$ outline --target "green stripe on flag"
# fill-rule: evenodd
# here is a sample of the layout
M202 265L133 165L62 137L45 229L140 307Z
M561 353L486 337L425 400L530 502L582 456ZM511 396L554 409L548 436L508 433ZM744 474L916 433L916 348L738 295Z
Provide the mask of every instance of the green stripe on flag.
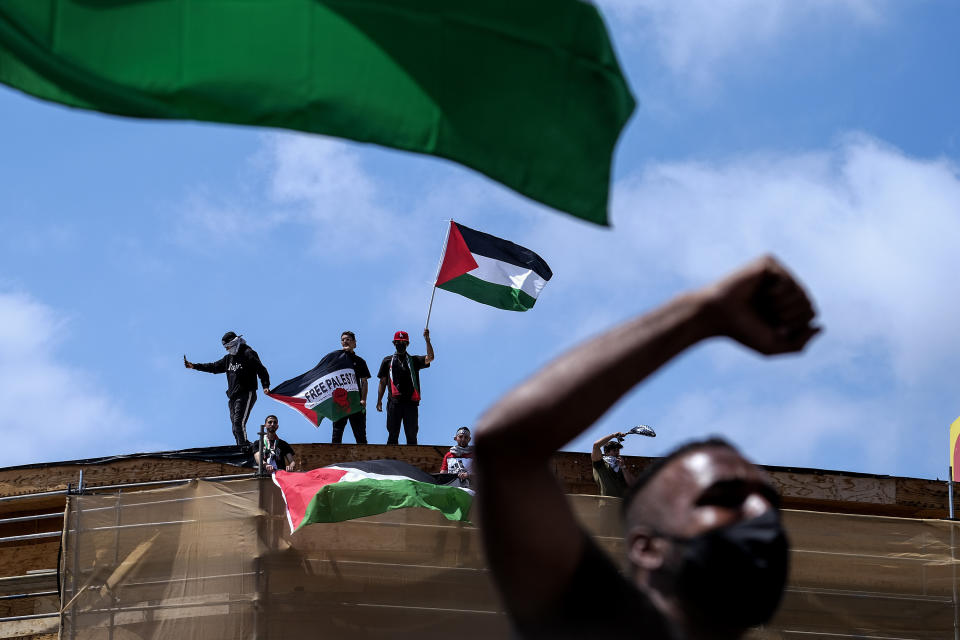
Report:
M359 412L362 408L360 401L360 393L357 391L349 391L347 397L348 407L337 403L332 397L312 407L312 410L318 415L318 426L323 418L327 418L334 422L353 413Z
M446 282L438 287L458 294L484 304L507 310L518 311L527 311L534 306L536 299L520 289L503 285L491 283L469 274L465 274Z
M590 221L606 225L610 169L615 144L635 105L599 12L591 2L573 0L0 0L0 81L29 94L71 106L134 117L200 120L286 128L336 136L448 158L477 170L531 198Z
M383 513L389 510L413 507L423 507L441 512L448 520L467 521L472 500L471 494L457 487L430 484L413 480L399 479L364 479L356 481L343 481L326 485L320 489L307 506L304 519L297 529L307 524L339 522Z

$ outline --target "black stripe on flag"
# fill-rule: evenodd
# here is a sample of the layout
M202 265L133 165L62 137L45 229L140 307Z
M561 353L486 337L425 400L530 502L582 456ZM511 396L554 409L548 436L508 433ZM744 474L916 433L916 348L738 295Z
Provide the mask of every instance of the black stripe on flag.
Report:
M467 246L472 253L532 270L536 273L545 281L549 281L552 277L552 271L545 261L537 254L531 250L507 240L479 231L467 227L455 222Z
M271 392L276 395L294 397L313 384L319 378L334 371L353 368L352 362L343 350L337 350L324 356L314 368L307 372L271 388Z
M328 466L353 469L364 472L385 475L404 476L414 480L430 484L437 484L437 479L433 476L410 464L402 461L389 459L379 459L375 460L340 462Z

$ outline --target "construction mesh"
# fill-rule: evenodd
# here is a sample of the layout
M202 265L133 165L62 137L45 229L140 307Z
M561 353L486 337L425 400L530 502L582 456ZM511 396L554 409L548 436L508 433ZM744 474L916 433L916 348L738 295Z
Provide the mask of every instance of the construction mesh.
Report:
M109 640L176 638L182 640L321 638L508 638L511 634L485 567L478 530L424 509L407 509L342 523L311 525L291 536L278 490L267 479L217 482L196 481L170 489L70 497L62 557L62 638ZM784 513L793 546L791 581L781 609L771 626L750 632L753 639L848 638L955 639L957 524L945 522L806 512ZM569 497L581 521L612 556L622 563L623 551L618 500L594 496Z

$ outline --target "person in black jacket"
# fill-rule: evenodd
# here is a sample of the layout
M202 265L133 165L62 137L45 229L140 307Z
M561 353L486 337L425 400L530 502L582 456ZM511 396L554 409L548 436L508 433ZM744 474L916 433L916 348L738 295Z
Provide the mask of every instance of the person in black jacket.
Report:
M184 358L184 364L186 368L215 374L226 373L228 385L227 391L229 412L236 444L242 447L250 447L246 432L246 423L256 399L257 377L259 377L265 393L269 393L270 384L268 371L261 362L257 353L239 336L230 330L222 338L222 343L228 354L214 363L193 363Z

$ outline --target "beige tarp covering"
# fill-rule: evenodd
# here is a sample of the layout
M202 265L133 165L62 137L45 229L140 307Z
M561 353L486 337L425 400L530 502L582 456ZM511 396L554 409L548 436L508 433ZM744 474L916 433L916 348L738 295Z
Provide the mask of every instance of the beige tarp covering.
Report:
M507 638L509 630L486 572L477 530L423 509L407 509L344 523L310 525L291 537L277 489L268 481L196 482L168 489L70 498L62 558L63 612L61 638L206 640L260 638ZM785 516L794 547L791 585L778 616L770 627L753 632L750 638L909 638L946 640L954 636L957 525L945 522L788 511ZM577 513L605 549L622 558L618 501L594 496L570 496Z

